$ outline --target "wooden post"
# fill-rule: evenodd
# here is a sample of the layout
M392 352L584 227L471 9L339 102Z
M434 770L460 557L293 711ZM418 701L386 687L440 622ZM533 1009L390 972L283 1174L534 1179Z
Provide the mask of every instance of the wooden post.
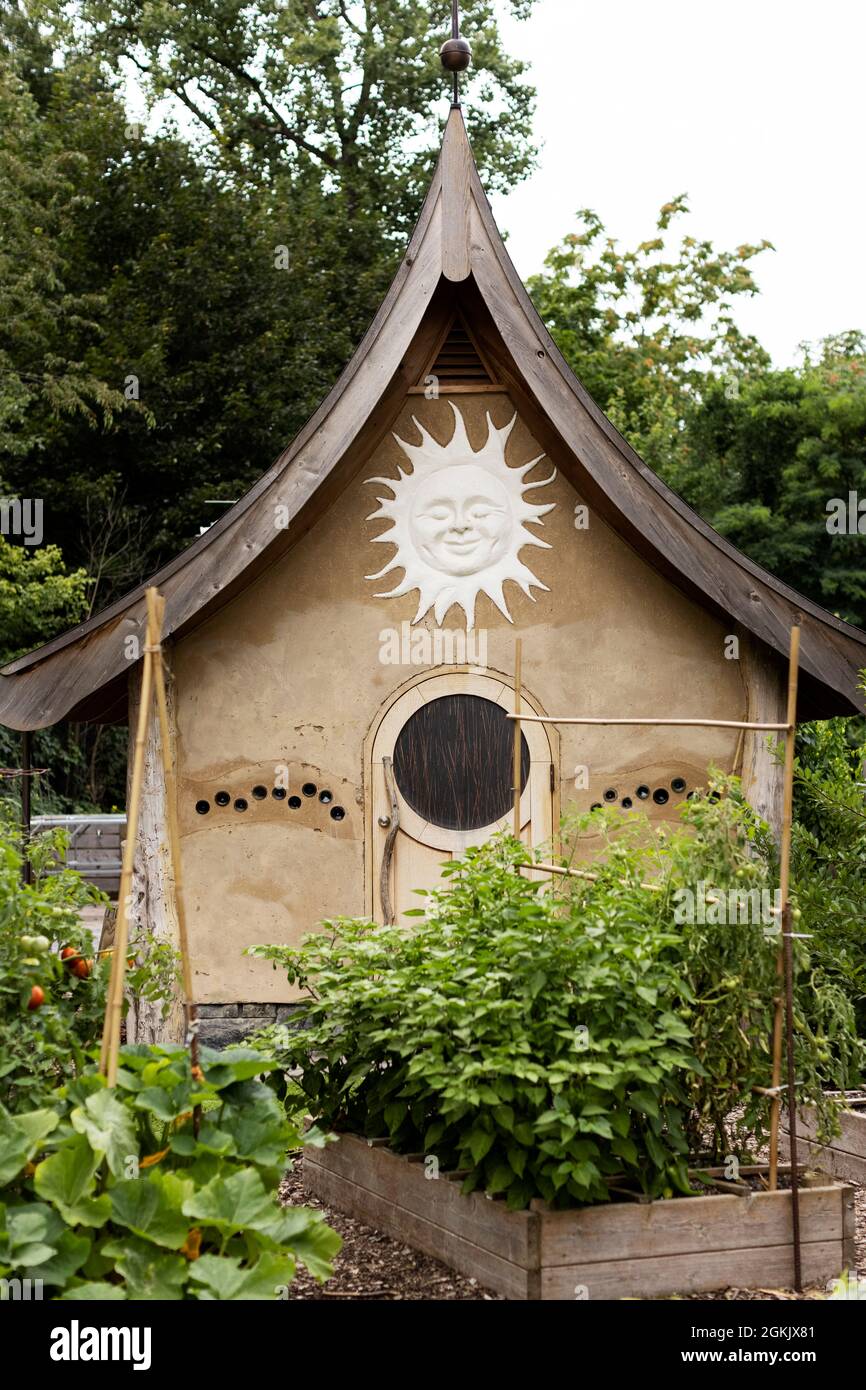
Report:
M744 731L740 769L743 795L760 817L768 823L777 846L781 838L783 786L773 748L776 740L770 738L767 731L749 729ZM745 685L747 704L746 720L753 723L768 722L781 723L785 717L786 701L786 673L777 653L768 651L745 630L737 628L740 645L740 669Z
M782 1046L783 1012L786 977L785 964L785 938L790 929L790 860L793 796L793 766L794 762L800 633L799 626L791 630L787 706L787 732L786 736L783 789L782 826L780 853L780 895L782 908L781 933L777 958L777 993L775 1004L773 1035L772 1080L773 1099L771 1105L770 1128L769 1179L770 1191L775 1190L777 1185L778 1147L781 1101ZM793 1105L794 1097L788 1100Z
M21 759L22 767L21 790L22 826L22 880L25 885L32 882L32 868L30 860L31 825L31 799L32 735L30 731L23 731L21 739Z
M174 952L180 948L173 866L168 837L168 810L160 722L151 711L146 736L129 911L129 937L137 937L148 953L164 941ZM126 1017L127 1042L146 1044L183 1043L186 1031L183 982L175 988L166 1013L163 999L147 999L138 994L130 997ZM143 672L140 664L130 675L129 727L133 731L137 725ZM173 692L166 669L166 700L168 713L170 757L175 761L174 738ZM134 747L130 739L128 794L131 790ZM156 659L154 655L153 676L156 681ZM162 663L167 667L166 653Z
M515 692L513 746L513 796L514 800L513 823L513 832L515 839L519 840L521 830L520 803L521 797L522 745L521 722L522 644L521 638L515 640Z
M152 646L153 681L156 695L165 788L167 820L170 857L174 878L174 891L183 978L187 1032L192 1064L198 1066L197 1012L194 1000L190 950L186 924L176 790L160 638L164 618L165 600L154 587L147 591L148 620L149 632L153 633Z
M153 637L148 616L146 641L143 657L142 683L134 750L133 770L127 810L127 830L122 863L116 931L100 1057L100 1071L106 1076L110 1088L116 1084L122 1013L123 993L129 930L129 908L134 858L138 829L138 819L144 760L144 749L151 706L153 665L152 656Z

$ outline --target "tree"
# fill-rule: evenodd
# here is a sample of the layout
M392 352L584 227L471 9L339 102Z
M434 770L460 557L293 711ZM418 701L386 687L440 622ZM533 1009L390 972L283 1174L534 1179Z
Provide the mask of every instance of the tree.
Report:
M0 536L0 666L44 643L85 617L88 604L88 581L84 570L67 571L58 547L50 545L31 550L23 546L11 544Z
M169 0L75 0L60 11L75 22L92 52L115 68L124 60L136 66L146 91L154 99L169 95L191 115L213 160L239 180L313 169L328 191L345 197L348 220L364 209L374 209L387 220L390 238L402 239L414 220L436 151L447 82L437 56L438 43L450 30L450 4L442 0L432 6L419 0L255 0L205 0L193 6L177 6ZM532 156L530 143L533 90L521 81L526 65L504 53L491 0L464 0L463 29L472 35L473 67L462 79L476 155L491 188L507 188L528 171ZM537 0L509 0L517 16L527 18ZM59 21L56 4L45 7Z
M578 213L579 230L566 236L547 256L544 271L528 280L528 288L555 341L589 392L642 457L675 488L686 459L683 430L688 409L715 375L738 378L764 369L770 359L754 338L738 330L731 305L737 296L757 294L751 263L771 243L744 244L732 251L716 251L711 242L686 234L675 249L667 246L667 235L675 219L687 212L687 198L682 194L661 207L654 235L630 251L622 249L596 214L587 208Z
M866 507L857 512L859 499L866 503L866 341L860 333L849 333L828 339L797 368L748 376L728 387L711 381L690 413L687 428L689 464L684 476L686 493L698 496L701 509L714 526L754 559L844 619L863 626L866 621Z
M0 48L0 126L4 131L0 154L0 460L25 457L44 448L50 420L78 415L92 425L110 425L116 412L125 409L124 397L81 361L86 343L98 336L102 299L70 282L67 241L77 218L81 154L66 145L59 130L46 128L35 99L16 70L15 60Z
M20 10L51 25L48 69L41 35L16 27L18 65L38 95L45 130L59 129L79 155L79 199L70 274L86 293L105 299L100 331L84 353L88 371L132 396L134 407L92 433L85 418L52 421L38 447L24 448L6 480L10 488L39 490L51 520L50 537L73 564L85 564L99 581L98 607L184 546L219 513L206 505L211 498L233 500L249 487L303 424L336 379L377 309L420 201L436 148L447 96L427 6L402 0L371 0L366 6L241 4L220 0L192 9L160 5L82 3L66 10L25 0ZM492 181L507 182L528 167L532 91L519 81L522 67L502 53L490 4L477 0L464 15L475 36L477 102L472 106L474 135ZM194 116L194 140L166 120L156 134L131 124L116 89L118 71L126 60L136 65L152 102L168 93ZM110 515L115 548L105 557L94 534Z

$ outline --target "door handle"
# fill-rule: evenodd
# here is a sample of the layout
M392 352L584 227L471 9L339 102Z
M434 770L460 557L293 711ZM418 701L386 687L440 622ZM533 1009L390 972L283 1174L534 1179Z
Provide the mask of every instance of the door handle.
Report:
M390 822L385 842L380 873L380 897L384 921L384 925L393 925L394 915L390 889L390 872L396 838L400 825L399 803L393 775L392 759L386 756L382 758L386 792L390 805Z

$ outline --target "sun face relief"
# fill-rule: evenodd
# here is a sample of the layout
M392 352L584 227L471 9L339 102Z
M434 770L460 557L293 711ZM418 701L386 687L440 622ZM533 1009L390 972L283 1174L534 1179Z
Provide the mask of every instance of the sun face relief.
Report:
M414 466L411 474L400 469L398 479L379 477L367 480L388 486L394 498L378 498L381 508L367 519L388 518L394 526L373 541L394 545L396 553L385 567L369 579L377 579L394 570L403 568L404 578L392 591L375 597L396 597L417 588L419 592L418 622L431 607L439 624L453 604L463 608L468 629L473 627L477 594L484 591L511 622L503 591L504 580L511 579L531 598L530 586L547 589L519 559L519 551L526 545L551 548L526 528L527 524L543 525L541 518L556 504L534 505L525 500L524 493L551 482L556 474L535 484L522 481L543 455L516 469L505 462L505 446L517 418L499 430L487 414L488 440L479 452L472 449L461 412L452 404L456 426L448 445L441 445L413 416L413 422L423 438L419 446L394 437Z
M513 529L510 500L504 487L471 461L445 469L421 483L410 513L409 532L418 554L435 569L452 576L466 576L477 573L495 563L506 553Z

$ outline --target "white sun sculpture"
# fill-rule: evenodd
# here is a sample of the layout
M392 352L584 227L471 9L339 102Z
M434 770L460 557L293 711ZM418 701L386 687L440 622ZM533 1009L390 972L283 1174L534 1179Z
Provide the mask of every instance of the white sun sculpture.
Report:
M528 545L549 549L549 544L526 529L527 524L543 526L541 518L557 504L533 505L523 495L554 480L557 472L537 483L522 480L545 457L544 453L518 468L506 465L505 447L517 417L501 429L494 426L487 412L488 440L478 452L472 449L462 414L451 401L455 417L455 429L448 445L442 445L413 417L423 442L418 446L394 436L413 466L410 473L398 465L399 478L375 477L365 481L386 485L394 494L392 499L377 497L380 507L367 520L389 519L393 527L372 540L393 545L397 552L383 569L366 578L374 581L399 568L405 572L397 587L374 597L395 598L417 589L420 595L415 624L432 608L440 626L451 605L462 607L468 629L474 628L476 596L484 591L509 622L513 622L503 592L504 581L511 579L533 600L530 586L548 589L519 559L519 550Z

